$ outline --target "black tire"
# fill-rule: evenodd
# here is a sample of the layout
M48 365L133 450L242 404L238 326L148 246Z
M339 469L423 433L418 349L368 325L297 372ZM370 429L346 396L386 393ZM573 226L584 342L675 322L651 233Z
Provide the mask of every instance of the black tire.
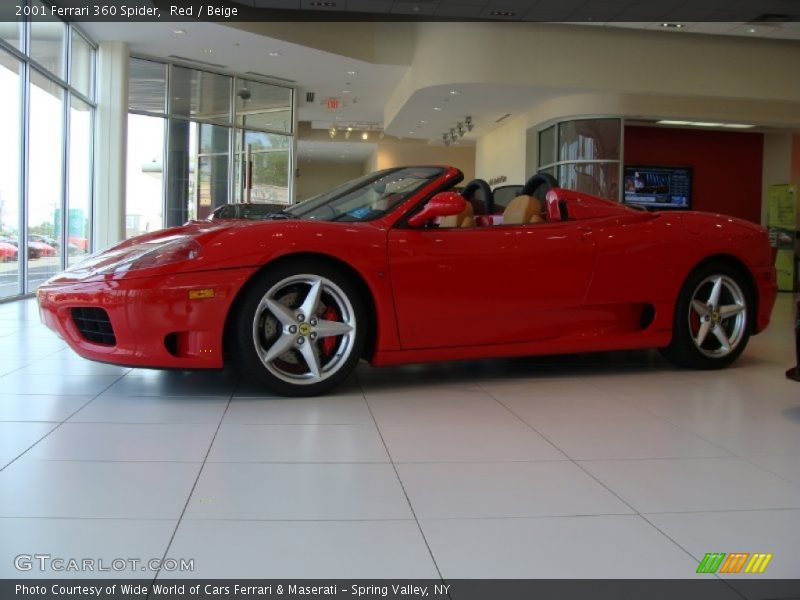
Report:
M739 270L720 262L710 262L694 270L689 276L682 287L675 309L672 340L669 346L660 350L663 356L676 366L707 370L724 368L733 363L745 349L750 335L750 324L753 317L753 294L749 283ZM721 282L716 308L705 302L707 315L702 313L695 307L694 301L701 305L708 294L710 301L716 280ZM735 306L740 306L739 312L729 317L723 316ZM719 338L721 335L729 340L728 350ZM708 323L705 336L701 330L704 320ZM728 311L720 311L721 306Z
M234 366L246 377L282 396L311 396L323 394L340 384L353 370L361 357L365 346L367 319L363 301L355 285L335 267L308 260L297 260L276 265L259 273L249 282L242 299L235 304L229 322L228 341ZM319 317L319 310L293 325L297 332L289 334L289 325L283 325L279 318L287 318L287 314L277 316L270 307L263 306L266 298L283 305L295 316L301 314L303 301L311 296L312 282L316 277L321 283L319 306L342 313L341 325L352 326L352 332L340 335L324 335L309 325L318 319L319 327L333 322ZM265 355L280 340L287 343L303 337L303 345L294 344L280 355L268 361ZM315 376L303 352L315 349L319 378ZM329 357L324 355L325 339L331 340L335 346ZM271 327L275 329L274 337L266 336ZM298 327L306 325L305 332Z

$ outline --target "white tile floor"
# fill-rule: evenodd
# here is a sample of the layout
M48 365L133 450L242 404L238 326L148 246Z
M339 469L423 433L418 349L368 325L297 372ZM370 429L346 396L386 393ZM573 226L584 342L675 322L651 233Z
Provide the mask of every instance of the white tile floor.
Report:
M363 365L345 385L327 398L285 399L266 396L226 372L181 373L135 370L91 363L76 356L39 323L34 301L0 304L0 577L18 576L11 559L19 553L46 553L63 557L195 558L194 577L609 577L690 578L705 552L773 552L769 577L800 578L800 386L782 375L793 361L792 296L781 295L769 331L755 338L735 367L717 372L676 371L653 352L440 364L379 370Z

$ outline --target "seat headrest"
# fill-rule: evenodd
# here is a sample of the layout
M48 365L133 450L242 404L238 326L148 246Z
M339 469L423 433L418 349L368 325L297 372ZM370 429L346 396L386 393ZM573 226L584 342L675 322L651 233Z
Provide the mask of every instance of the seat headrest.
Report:
M541 204L538 199L528 195L521 195L514 198L507 206L503 214L503 224L526 224L543 222L541 215Z
M452 228L475 227L474 211L472 205L467 202L464 209L457 215L442 218L439 224L439 227L446 228Z

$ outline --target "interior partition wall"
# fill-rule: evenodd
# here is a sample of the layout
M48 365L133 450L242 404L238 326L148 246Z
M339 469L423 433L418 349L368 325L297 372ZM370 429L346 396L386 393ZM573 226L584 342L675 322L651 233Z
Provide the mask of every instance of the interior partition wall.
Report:
M0 22L0 110L3 134L0 138L0 300L33 292L41 283L92 250L93 180L93 140L94 136L96 45L76 27L60 21L38 22Z
M255 202L290 203L293 195L295 111L293 89L253 79L140 57L131 57L129 64L129 103L127 160L126 237L209 217L215 208L231 202Z

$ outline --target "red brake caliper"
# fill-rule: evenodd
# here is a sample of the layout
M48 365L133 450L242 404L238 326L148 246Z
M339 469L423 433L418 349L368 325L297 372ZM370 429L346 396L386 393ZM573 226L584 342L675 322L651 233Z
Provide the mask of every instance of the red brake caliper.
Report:
M336 337L331 336L321 339L321 346L324 356L327 357L331 355L334 351L336 346ZM327 308L321 316L322 320L333 321L339 321L339 314L333 306L328 306Z

